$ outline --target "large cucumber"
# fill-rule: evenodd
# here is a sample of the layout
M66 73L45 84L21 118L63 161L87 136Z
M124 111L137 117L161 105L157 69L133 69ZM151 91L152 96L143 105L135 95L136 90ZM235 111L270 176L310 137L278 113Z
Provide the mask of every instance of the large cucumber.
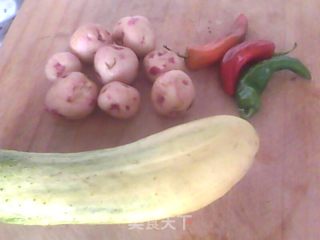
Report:
M95 151L66 154L52 153L32 153L4 150L0 150L0 221L7 223L30 225L85 224L112 224L141 222L166 218L188 213L206 206L223 195L243 177L248 170L258 149L259 140L255 130L247 121L231 116L217 116L195 121L166 130L130 144L114 148Z

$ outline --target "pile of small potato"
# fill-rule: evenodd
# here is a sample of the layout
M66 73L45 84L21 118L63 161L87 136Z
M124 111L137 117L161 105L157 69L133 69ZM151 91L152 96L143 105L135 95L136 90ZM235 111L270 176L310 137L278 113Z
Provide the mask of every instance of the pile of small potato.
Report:
M140 93L134 87L130 86L138 76L139 58L143 60L143 65L147 76L153 83L151 98L155 110L160 114L166 116L175 116L186 112L191 106L195 96L194 86L189 76L183 72L185 62L173 52L166 49L156 49L156 37L149 20L142 16L135 16L121 18L116 24L111 35L101 24L88 24L80 27L72 36L70 42L71 52L63 52L53 55L48 61L45 68L46 77L53 83L47 94L45 102L48 111L70 119L81 119L91 114L98 104L100 109L114 118L125 119L132 117L138 112L140 105ZM99 90L97 84L82 73L83 64L93 64L99 80L103 87Z

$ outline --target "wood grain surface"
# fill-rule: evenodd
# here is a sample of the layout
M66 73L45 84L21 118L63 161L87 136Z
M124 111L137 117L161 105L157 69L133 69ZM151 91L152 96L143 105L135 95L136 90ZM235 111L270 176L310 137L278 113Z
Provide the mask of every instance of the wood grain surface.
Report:
M130 142L180 123L212 115L223 114L237 114L234 102L221 91L217 66L190 74L196 86L197 96L194 106L186 116L176 119L166 119L156 115L149 101L151 84L146 80L142 70L135 84L142 94L142 107L137 117L129 121L120 121L111 119L98 110L89 118L76 122L66 121L52 116L44 110L44 97L51 84L45 79L43 68L47 59L53 53L68 49L68 38L78 26L87 22L99 22L111 29L113 25L120 17L138 14L148 16L156 30L159 46L165 44L182 52L189 43L202 43L216 38L225 32L238 14L243 13L249 17L249 30L248 39L267 39L275 41L278 51L288 49L296 42L300 45L291 55L298 57L312 70L313 78L311 82L303 80L286 71L276 73L263 95L263 109L251 120L261 137L261 148L254 165L245 178L224 197L204 209L191 214L184 230L181 218L172 219L175 230L158 221L159 226L150 224L141 225L141 229L129 229L136 226L121 225L36 227L0 225L0 240L88 240L127 239L220 240L320 240L320 137L320 47L320 30L318 23L320 4L318 0L301 1L297 0L223 0L219 1L203 0L52 0L26 0L10 30L0 51L0 148L42 152L69 152L117 146Z

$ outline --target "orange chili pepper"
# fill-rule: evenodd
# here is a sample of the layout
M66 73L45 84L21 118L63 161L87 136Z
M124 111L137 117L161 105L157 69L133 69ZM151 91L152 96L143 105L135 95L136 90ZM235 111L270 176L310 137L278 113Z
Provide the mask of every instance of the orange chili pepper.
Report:
M231 48L244 40L248 27L248 21L246 15L240 14L235 21L234 25L231 32L226 36L220 40L208 43L209 44L191 46L187 48L187 56L185 60L187 67L191 70L198 70L209 66L213 64L222 59L225 53Z

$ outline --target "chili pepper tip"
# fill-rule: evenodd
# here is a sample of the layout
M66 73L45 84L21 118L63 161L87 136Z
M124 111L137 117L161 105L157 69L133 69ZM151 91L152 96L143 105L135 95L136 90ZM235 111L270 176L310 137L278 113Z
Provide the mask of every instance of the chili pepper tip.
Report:
M256 110L252 108L248 109L246 109L240 108L239 111L240 115L242 118L247 120L253 116L256 111Z

